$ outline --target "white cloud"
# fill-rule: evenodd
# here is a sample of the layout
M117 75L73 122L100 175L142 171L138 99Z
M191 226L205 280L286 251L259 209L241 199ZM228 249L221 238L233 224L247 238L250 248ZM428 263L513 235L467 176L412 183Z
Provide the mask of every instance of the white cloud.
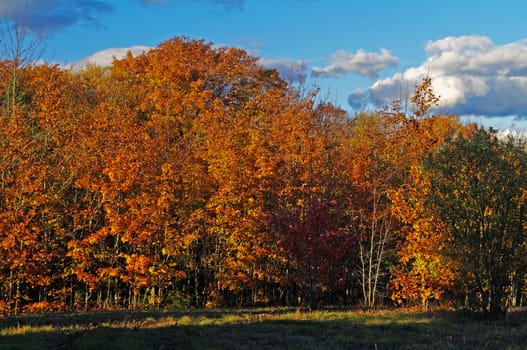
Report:
M316 77L341 77L348 74L353 73L372 78L378 77L379 72L389 67L395 66L398 63L399 59L391 54L391 52L385 49L381 49L379 53L367 52L363 50L359 50L355 53L343 50L340 50L331 55L329 59L332 63L324 67L314 67L312 70L312 74Z
M81 70L89 65L105 66L109 66L113 63L114 59L120 59L124 58L129 51L135 56L139 55L153 48L145 46L134 46L127 48L111 48L99 51L79 61L72 63L70 67L73 71L77 71Z
M403 86L410 87L407 95L411 95L416 84L427 74L431 77L435 93L440 96L440 108L452 113L463 115L498 116L506 116L515 115L521 117L527 117L527 39L503 45L495 45L487 36L461 36L459 37L447 37L443 39L428 42L425 49L428 57L420 66L410 68L403 72L388 78L378 80L366 91L355 92L353 96L357 99L359 94L367 97L370 102L378 106L389 104L393 99L401 97L395 93Z
M471 36L448 37L434 41L429 41L424 49L431 54L446 52L461 52L469 50L477 50L489 48L493 46L492 41L488 37L484 36L478 36L475 35Z
M305 82L307 75L307 61L303 61L287 59L269 59L261 58L259 61L260 65L267 69L274 69L278 71L282 79L289 82L296 82L301 83Z

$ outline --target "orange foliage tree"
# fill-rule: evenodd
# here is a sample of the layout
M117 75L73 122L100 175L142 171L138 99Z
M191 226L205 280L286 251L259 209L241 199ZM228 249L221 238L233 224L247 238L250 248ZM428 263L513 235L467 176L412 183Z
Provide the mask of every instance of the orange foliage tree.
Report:
M399 227L397 220L391 212L392 204L388 193L397 189L402 184L404 171L404 164L400 164L399 154L400 150L398 135L404 116L398 113L380 113L378 114L363 114L355 117L348 142L349 152L345 171L351 188L349 195L350 206L349 211L351 229L358 237L356 248L354 252L357 256L357 262L356 271L359 277L359 283L364 305L372 308L384 295L388 274L387 268L393 255L394 243Z
M351 247L355 241L355 236L349 231L347 221L348 195L348 183L343 170L345 146L344 141L348 134L349 124L344 113L330 105L322 104L314 108L311 103L301 104L287 114L286 118L277 119L272 140L279 140L276 146L277 155L276 182L274 191L272 212L277 244L286 254L288 263L285 267L283 283L292 283L297 290L296 297L302 303L311 307L318 305L322 296L329 300L344 296L350 291L353 259ZM285 298L291 298L295 295L287 294Z
M457 135L470 134L474 129L472 125L464 126L456 118L451 116L429 115L429 111L438 101L432 90L430 78L425 78L416 88L412 101L417 106L414 115L405 120L401 127L399 144L401 148L398 163L404 164L407 172L401 186L390 191L389 196L392 203L392 212L401 222L399 245L397 249L398 263L391 271L390 287L392 291L391 298L398 303L409 302L419 302L425 309L432 300L439 301L445 292L453 290L455 278L455 264L443 254L444 249L449 243L440 220L432 213L428 211L425 202L428 186L422 175L421 161L427 154Z

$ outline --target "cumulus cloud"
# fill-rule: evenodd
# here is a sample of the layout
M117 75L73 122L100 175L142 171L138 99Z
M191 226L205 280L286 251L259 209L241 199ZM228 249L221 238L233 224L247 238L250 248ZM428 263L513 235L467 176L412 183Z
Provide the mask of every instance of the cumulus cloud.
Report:
M264 68L277 70L282 78L283 79L289 82L300 83L304 83L306 79L307 75L307 61L302 61L286 59L263 59L263 58L258 61Z
M324 67L315 67L311 70L314 77L340 77L352 73L372 78L376 78L382 70L397 65L399 59L391 54L391 52L385 49L381 49L379 53L367 52L363 50L360 50L355 53L347 51L340 50L331 55L329 59L332 63Z
M134 46L127 48L111 48L99 51L90 56L69 65L69 68L75 71L81 70L89 65L103 66L109 66L113 63L114 59L121 59L125 57L128 52L135 56L139 55L153 48L146 46Z
M41 36L54 32L63 28L80 22L89 24L100 25L96 17L101 14L113 11L113 6L108 1L100 0L34 0L18 1L15 0L11 1L0 1L0 18L2 18L23 25L32 33Z
M487 36L472 36L448 37L435 41L428 42L425 48L428 57L420 66L410 68L391 77L377 80L367 91L356 91L352 95L356 99L361 97L378 106L388 104L395 98L399 97L396 92L401 90L401 86L409 86L413 87L426 75L431 76L435 93L440 96L440 108L462 115L502 116L515 115L522 117L527 116L527 51L527 39L503 45L496 45Z

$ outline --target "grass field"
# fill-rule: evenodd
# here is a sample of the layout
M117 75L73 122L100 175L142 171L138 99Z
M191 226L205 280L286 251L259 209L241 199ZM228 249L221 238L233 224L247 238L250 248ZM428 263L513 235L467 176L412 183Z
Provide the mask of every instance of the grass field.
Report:
M301 312L289 309L245 309L243 310L167 311L134 312L126 311L65 314L31 315L6 318L0 318L0 349L168 349L481 349L527 349L527 311L518 311L512 313L508 320L496 321L480 321L468 319L457 313L449 312L423 313L397 310L368 312L356 311L329 311Z

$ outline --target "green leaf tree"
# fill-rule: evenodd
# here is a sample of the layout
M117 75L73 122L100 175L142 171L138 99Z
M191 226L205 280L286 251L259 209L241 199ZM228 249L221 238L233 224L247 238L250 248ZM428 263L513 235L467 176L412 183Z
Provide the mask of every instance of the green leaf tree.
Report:
M449 237L450 243L444 251L459 263L459 278L466 291L466 306L472 310L495 316L503 315L508 310L513 292L525 277L526 265L526 234L525 229L526 219L527 159L524 142L510 138L506 140L500 140L495 133L479 130L473 138L458 137L428 156L423 163L423 168L430 177L430 190L427 200L428 208L434 212L443 223Z

